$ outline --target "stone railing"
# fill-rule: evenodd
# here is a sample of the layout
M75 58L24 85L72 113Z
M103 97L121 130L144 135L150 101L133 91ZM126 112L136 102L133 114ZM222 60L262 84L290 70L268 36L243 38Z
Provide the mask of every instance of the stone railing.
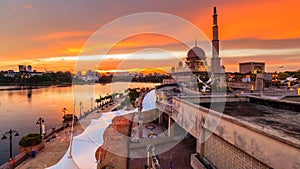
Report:
M165 112L168 113L172 113L173 110L172 105L173 104L169 104L161 101L156 101L156 105L159 110L160 108L160 110Z
M21 153L26 152L29 156L31 154L32 150L39 151L45 147L45 144L43 140L42 142L34 146L24 147L19 147L19 153Z

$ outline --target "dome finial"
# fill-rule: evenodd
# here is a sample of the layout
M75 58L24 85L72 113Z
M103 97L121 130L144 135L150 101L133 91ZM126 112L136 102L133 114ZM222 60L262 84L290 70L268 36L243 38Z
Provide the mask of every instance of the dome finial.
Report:
M195 38L195 47L197 47L197 38Z

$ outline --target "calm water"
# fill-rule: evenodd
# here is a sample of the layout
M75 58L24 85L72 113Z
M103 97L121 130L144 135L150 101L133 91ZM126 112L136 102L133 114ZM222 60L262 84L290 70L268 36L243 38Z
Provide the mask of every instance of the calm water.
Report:
M18 151L18 142L23 136L31 132L39 133L39 128L36 124L36 122L39 117L43 117L45 121L46 130L50 129L55 126L58 126L62 124L62 110L65 106L70 114L73 110L74 100L75 102L75 110L76 114L79 114L80 106L79 104L81 101L85 111L91 108L91 106L95 106L95 99L100 95L104 96L111 93L122 92L129 87L153 87L158 84L146 83L131 83L119 82L115 83L103 85L101 84L87 85L79 85L64 87L51 87L28 90L18 90L0 91L0 136L10 129L17 130L21 136L13 137L13 155L16 155ZM0 165L9 159L9 140L0 140ZM8 87L0 87L0 89L5 89Z

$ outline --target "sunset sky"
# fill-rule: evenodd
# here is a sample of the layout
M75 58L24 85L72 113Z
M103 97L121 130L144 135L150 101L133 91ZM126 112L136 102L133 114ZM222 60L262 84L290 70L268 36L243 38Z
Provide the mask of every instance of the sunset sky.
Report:
M18 70L17 64L31 65L36 71L53 70L73 71L81 50L94 33L114 20L127 15L143 12L160 12L175 15L188 21L197 26L210 41L212 37L212 18L213 6L217 6L220 44L220 56L227 71L238 71L238 62L259 61L266 62L267 71L273 71L296 70L300 69L300 14L299 10L300 0L269 0L265 1L259 0L244 1L234 0L192 0L186 1L178 0L64 0L0 0L0 70ZM199 39L198 35L193 36L186 32L189 39L188 46L174 37L152 34L143 34L127 37L115 44L101 44L96 47L112 46L106 57L93 58L93 56L82 56L89 60L102 59L102 64L97 67L102 70L120 69L134 71L144 68L159 68L166 70L178 64L178 58L184 59L190 46L193 46L195 39ZM134 23L130 23L131 29L145 30L154 25L153 21L140 27L136 27ZM178 31L185 34L185 28L175 28L169 31ZM111 36L118 36L118 30L111 30ZM209 49L205 54L210 55ZM168 24L172 25L171 20ZM202 47L201 43L197 46Z

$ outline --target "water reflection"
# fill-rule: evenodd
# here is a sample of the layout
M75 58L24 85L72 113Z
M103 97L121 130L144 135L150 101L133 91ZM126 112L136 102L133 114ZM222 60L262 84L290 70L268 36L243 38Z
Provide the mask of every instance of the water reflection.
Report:
M29 102L31 101L32 95L32 89L28 89L27 97Z

